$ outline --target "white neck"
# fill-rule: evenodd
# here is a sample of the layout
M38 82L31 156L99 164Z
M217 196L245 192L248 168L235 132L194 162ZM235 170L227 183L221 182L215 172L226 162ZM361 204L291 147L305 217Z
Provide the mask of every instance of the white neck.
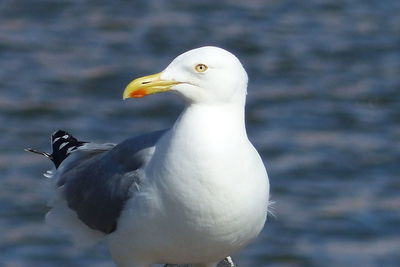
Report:
M181 131L185 132L185 136L191 136L196 135L209 142L217 138L222 138L220 141L230 137L239 137L243 138L247 137L245 126L244 109L244 105L234 104L220 104L216 105L212 104L192 104L185 109L177 120L172 130L176 134L180 134Z
M248 153L249 145L245 127L244 114L244 106L235 104L217 105L192 104L185 109L172 128L158 143L152 160L150 164L153 170L158 170L158 174L154 173L149 176L158 175L169 171L175 175L182 170L182 173L187 173L189 168L194 172L201 170L205 171L213 169L229 168L228 163L236 162L240 164L240 157ZM201 177L213 175L209 173L196 173ZM211 168L214 166L219 166L219 168Z

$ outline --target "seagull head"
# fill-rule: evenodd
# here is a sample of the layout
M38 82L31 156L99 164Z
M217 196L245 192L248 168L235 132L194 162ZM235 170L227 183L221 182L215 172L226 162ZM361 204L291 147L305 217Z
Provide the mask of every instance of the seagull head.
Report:
M162 72L155 74L135 79L127 86L123 94L123 98L138 98L157 93L171 91L176 92L184 98L189 104L198 103L214 104L217 103L239 103L244 104L245 100L248 80L246 72L239 60L231 53L223 49L216 47L207 46L188 51L175 58Z

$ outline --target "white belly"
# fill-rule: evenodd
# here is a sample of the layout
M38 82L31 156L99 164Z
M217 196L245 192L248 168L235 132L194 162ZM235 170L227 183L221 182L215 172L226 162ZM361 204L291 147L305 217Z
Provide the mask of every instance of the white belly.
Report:
M217 261L241 249L257 236L264 226L267 212L269 187L265 169L261 166L259 172L253 172L253 176L231 177L239 174L225 173L230 179L215 177L204 180L198 177L189 177L183 180L171 179L153 179L158 182L148 184L144 190L127 204L125 211L122 215L115 235L120 237L123 241L118 248L120 256L130 261L134 259L143 258L143 262L160 263L204 263L206 258L209 262Z
M110 246L114 259L118 262L141 262L144 266L156 263L209 263L216 262L242 248L258 235L264 225L267 212L269 188L268 178L261 158L246 137L243 122L236 116L230 117L231 112L223 112L219 108L208 111L208 107L194 107L185 111L172 130L158 142L153 156L145 169L145 183L138 194L127 203L121 215L116 232L109 236Z

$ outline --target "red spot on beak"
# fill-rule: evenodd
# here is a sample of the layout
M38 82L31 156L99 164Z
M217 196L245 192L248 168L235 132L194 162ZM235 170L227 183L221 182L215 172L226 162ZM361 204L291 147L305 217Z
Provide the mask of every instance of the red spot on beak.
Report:
M136 90L130 93L129 96L135 98L141 98L147 95L146 90L144 89L139 89L137 90Z

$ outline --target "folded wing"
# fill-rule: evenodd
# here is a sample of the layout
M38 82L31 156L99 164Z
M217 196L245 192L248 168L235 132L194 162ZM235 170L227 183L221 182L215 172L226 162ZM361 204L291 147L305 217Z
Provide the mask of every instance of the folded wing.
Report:
M150 159L153 153L155 144L166 131L159 131L129 139L117 145L111 144L103 144L85 143L74 150L64 161L60 163L58 168L53 175L57 180L56 185L60 195L61 201L65 201L67 207L72 210L80 221L93 230L99 231L105 234L113 233L117 226L117 222L126 201L133 196L135 192L139 190L144 178L140 173L139 169Z

